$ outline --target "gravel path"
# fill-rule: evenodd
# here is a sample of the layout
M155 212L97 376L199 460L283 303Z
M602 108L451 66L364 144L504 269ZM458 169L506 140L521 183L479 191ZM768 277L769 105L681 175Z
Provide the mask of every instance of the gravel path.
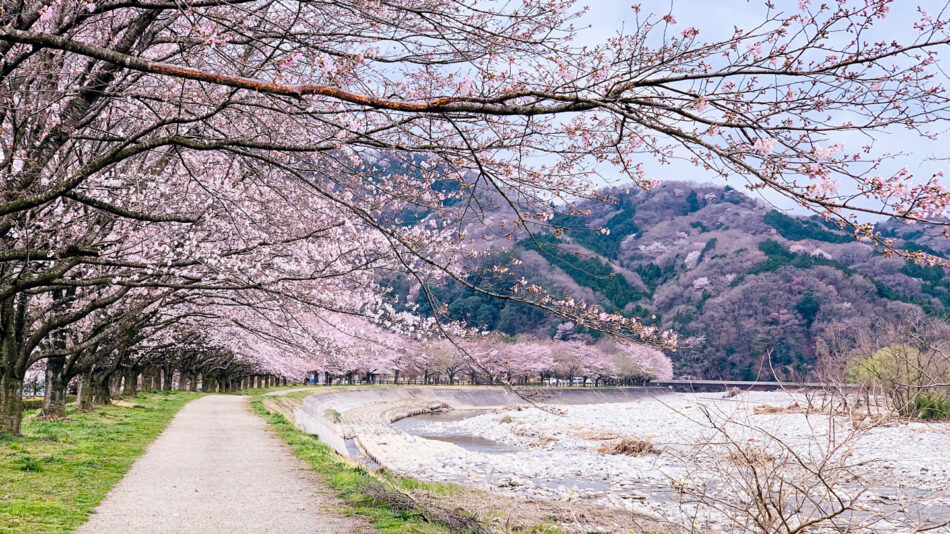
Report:
M76 531L81 534L202 532L207 533L330 533L373 532L372 528L360 520L339 514L340 502L309 468L269 429L264 421L249 411L247 396L212 395L190 402L178 413L168 427L102 502L88 522Z

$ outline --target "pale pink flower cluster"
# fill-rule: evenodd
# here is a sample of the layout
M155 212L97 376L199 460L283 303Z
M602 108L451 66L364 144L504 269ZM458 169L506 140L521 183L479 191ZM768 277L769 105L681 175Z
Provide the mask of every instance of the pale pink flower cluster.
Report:
M774 151L778 144L778 140L770 137L764 137L759 139L753 144L753 149L762 154L769 154Z

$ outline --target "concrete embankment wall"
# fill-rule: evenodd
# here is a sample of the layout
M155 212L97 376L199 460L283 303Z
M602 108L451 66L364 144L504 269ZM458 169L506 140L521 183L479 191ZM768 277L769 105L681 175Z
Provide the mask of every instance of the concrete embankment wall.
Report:
M305 398L301 407L295 411L296 424L304 431L316 435L342 455L347 456L346 440L352 437L355 429L351 429L339 420L339 415L353 409L372 404L400 402L424 402L445 403L453 409L488 409L527 404L523 398L500 387L423 387L396 386L364 388L356 387L316 393ZM533 402L552 405L565 404L569 405L626 402L631 402L650 395L666 394L670 391L665 388L577 388L573 389L530 389L522 392Z

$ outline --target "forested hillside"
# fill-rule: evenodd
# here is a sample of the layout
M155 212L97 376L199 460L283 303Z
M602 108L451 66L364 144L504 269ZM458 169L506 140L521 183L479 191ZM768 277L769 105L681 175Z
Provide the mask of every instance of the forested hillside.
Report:
M792 217L728 187L666 181L649 191L613 191L613 203L587 203L571 214L559 213L551 223L553 227L535 232L530 238L523 230L511 239L489 238L483 273L471 275L470 282L504 289L516 275L554 292L597 304L608 311L621 311L678 332L685 343L673 356L677 374L709 378L751 379L770 376L772 369L785 376L806 376L813 374L822 340L845 331L851 336L876 322L920 307L929 314L940 314L950 303L950 283L943 268L916 265L899 258L885 257L819 218ZM542 337L596 336L529 306L480 295L455 283L429 288L451 318L514 335L527 332ZM947 250L934 250L941 242L915 228L889 221L878 226L881 232L902 247L946 256ZM416 286L404 279L394 280L395 294L427 308ZM492 279L490 265L512 265L509 276Z

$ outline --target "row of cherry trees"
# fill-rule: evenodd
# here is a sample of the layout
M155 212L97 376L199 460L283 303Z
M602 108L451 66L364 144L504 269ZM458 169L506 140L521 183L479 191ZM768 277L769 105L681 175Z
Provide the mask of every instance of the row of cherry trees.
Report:
M410 340L458 338L453 346L488 374L508 374L497 358L464 348L465 328L439 322L443 310L426 289L449 278L475 291L526 303L622 339L670 347L676 336L548 291L526 279L506 278L507 264L475 268L485 248L471 236L528 239L547 228L556 205L600 196L596 189L612 176L649 186L645 162L681 161L773 191L843 224L884 250L900 252L853 216L857 213L883 214L941 225L950 197L935 179L914 180L907 170L889 171L906 156L867 146L838 144L836 132L859 132L865 140L899 126L926 136L943 129L948 109L934 54L948 43L946 20L923 13L902 40L878 39L892 3L884 0L765 10L763 22L718 41L702 41L700 28L678 28L673 14L638 15L636 25L597 45L579 46L574 24L581 12L570 0L470 3L447 0L390 1L178 0L2 0L0 15L0 433L20 433L22 384L29 368L42 363L49 386L47 414L62 415L66 384L78 375L88 392L109 390L119 377L178 373L182 380L232 383L252 375L303 376L316 360L380 362L397 343L377 343L387 334ZM389 301L383 281L396 274L410 278L435 315L423 319ZM482 218L485 202L502 206L504 217ZM360 342L372 330L376 348ZM340 372L369 365L340 363Z
M529 339L502 339L492 336L481 336L455 345L447 341L433 341L423 342L400 339L376 341L363 341L364 347L344 353L355 356L341 358L325 355L316 359L314 379L329 385L335 379L349 383L356 379L413 384L490 384L523 385L543 383L558 379L572 383L576 378L597 385L620 384L643 384L654 379L666 380L672 378L672 364L670 358L661 351L643 344L623 343L607 340L594 344L578 341L558 341Z

